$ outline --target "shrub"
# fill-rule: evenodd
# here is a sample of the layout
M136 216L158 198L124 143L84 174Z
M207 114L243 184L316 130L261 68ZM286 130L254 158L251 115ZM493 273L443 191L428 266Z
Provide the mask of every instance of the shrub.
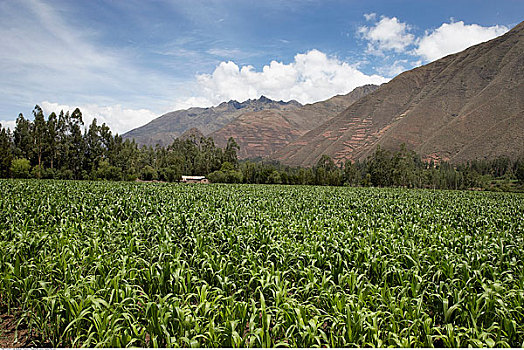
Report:
M29 160L28 160L24 158L17 158L12 160L10 169L11 173L14 178L29 178L31 168Z
M142 180L149 181L158 179L158 174L156 170L151 166L150 165L146 165L143 169L141 173L140 177Z

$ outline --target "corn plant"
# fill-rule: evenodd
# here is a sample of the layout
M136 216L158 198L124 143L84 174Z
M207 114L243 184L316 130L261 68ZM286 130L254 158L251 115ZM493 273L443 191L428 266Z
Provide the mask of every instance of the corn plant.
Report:
M524 347L524 195L516 194L391 189L245 185L197 185L18 180L0 180L0 306L29 326L35 345L48 344L57 347L340 347L375 346L420 347Z

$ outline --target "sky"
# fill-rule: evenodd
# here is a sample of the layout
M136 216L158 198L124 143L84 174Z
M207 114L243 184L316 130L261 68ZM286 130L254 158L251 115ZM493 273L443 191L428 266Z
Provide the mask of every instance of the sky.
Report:
M30 118L35 105L40 105L46 114L80 108L87 126L95 117L99 124L106 123L115 132L122 133L144 124L166 112L193 107L207 107L234 99L240 101L258 98L262 95L275 100L296 100L302 103L311 103L349 92L357 86L384 83L400 73L503 34L523 20L524 0L481 1L461 0L377 0L371 1L349 0L148 0L0 0L0 125L13 128L19 112Z

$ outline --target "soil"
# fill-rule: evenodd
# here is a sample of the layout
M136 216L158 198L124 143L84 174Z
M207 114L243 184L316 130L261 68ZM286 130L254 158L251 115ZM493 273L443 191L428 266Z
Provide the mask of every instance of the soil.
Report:
M31 339L29 332L27 328L24 324L19 325L17 330L17 326L18 320L13 316L2 312L0 315L0 348L25 348L29 347L34 346L33 339Z

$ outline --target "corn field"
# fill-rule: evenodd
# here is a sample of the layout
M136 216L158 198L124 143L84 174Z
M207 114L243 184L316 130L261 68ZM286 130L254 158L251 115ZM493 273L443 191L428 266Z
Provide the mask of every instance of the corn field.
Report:
M194 185L58 181L0 180L0 306L27 325L38 341L57 347L322 347L368 346L427 347L523 347L524 341L524 196L520 194L392 189L246 185Z

